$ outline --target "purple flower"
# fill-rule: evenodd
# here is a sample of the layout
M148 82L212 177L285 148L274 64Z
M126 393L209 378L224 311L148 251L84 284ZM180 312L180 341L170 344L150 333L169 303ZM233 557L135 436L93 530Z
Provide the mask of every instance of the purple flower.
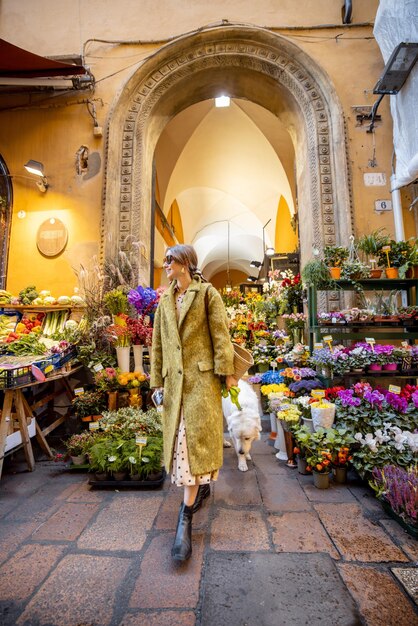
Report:
M249 377L247 380L248 383L253 384L257 384L261 383L261 375L256 375Z
M408 403L406 399L396 394L389 392L388 391L385 395L386 402L392 406L395 410L401 413L405 413L408 407Z
M377 404L380 408L382 401L386 398L383 394L376 390L373 391L369 390L365 392L363 398L367 401L372 405Z
M302 378L314 378L316 375L316 371L311 368L305 367L303 367L299 369L299 374L301 377Z
M150 287L145 287L139 286L135 289L132 289L128 294L127 298L129 303L134 306L137 312L141 314L151 314L156 307L158 300L158 293Z
M412 393L411 397L414 404L417 409L418 407L418 390L416 390L416 391Z
M343 390L338 392L338 397L340 398L341 402L344 407L351 406L359 406L361 403L361 399L357 397L354 397L354 393L353 390L349 389L347 390Z

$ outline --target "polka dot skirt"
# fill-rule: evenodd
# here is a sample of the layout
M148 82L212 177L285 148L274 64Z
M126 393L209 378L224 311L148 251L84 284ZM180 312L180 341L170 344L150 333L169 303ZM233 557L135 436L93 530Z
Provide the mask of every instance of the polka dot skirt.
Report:
M171 482L179 486L189 486L207 484L211 481L216 481L220 470L214 470L213 472L202 475L192 475L189 464L185 425L182 411L181 413L180 422L175 441L171 477Z

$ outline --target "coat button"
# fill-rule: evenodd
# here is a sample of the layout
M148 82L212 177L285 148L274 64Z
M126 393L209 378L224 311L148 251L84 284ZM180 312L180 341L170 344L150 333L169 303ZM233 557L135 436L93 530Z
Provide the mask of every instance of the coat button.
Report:
M180 368L178 371L179 374L182 374L182 370Z
M177 348L179 350L182 348L178 345Z

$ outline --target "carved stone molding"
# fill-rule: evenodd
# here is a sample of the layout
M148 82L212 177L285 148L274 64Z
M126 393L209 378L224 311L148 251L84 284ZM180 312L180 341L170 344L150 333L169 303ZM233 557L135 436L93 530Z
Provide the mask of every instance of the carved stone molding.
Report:
M335 244L352 230L347 185L341 178L346 171L344 164L344 129L336 139L338 113L337 98L319 70L315 73L315 64L303 53L290 41L262 29L252 28L224 27L183 38L163 48L154 55L148 72L145 64L129 82L128 96L122 93L114 110L118 112L119 133L114 133L114 145L108 148L112 174L113 196L112 207L106 198L104 221L118 227L117 246L123 249L126 237L131 235L147 244L146 225L149 221L151 164L156 140L147 142L147 133L156 115L165 116L167 121L181 110L199 100L182 101L182 93L186 81L190 84L205 72L210 76L216 71L257 74L257 80L275 84L296 104L300 122L304 126L305 150L307 161L304 166L308 190L299 202L301 235L302 257L309 258L312 250L304 249L303 229L311 229L306 240L319 249ZM343 156L335 153L334 145L342 145ZM334 102L334 111L330 111L330 102ZM336 197L337 181L337 168L339 193ZM117 197L117 216L114 203ZM178 101L172 96L178 92ZM168 98L172 104L167 108Z

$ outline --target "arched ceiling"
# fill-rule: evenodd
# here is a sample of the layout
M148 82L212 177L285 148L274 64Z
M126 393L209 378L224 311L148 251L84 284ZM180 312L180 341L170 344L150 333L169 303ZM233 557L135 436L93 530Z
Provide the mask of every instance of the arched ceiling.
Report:
M173 201L177 200L181 212L185 242L193 243L198 254L200 265L208 278L228 267L228 221L229 225L229 267L250 273L249 263L252 259L261 260L263 255L263 225L271 219L264 232L266 245L274 245L277 209L281 195L285 198L293 215L294 211L294 151L290 136L281 122L272 114L256 104L242 100L231 100L231 107L216 109L213 100L206 100L184 110L167 125L159 140L155 153L156 167L162 207L166 215Z

